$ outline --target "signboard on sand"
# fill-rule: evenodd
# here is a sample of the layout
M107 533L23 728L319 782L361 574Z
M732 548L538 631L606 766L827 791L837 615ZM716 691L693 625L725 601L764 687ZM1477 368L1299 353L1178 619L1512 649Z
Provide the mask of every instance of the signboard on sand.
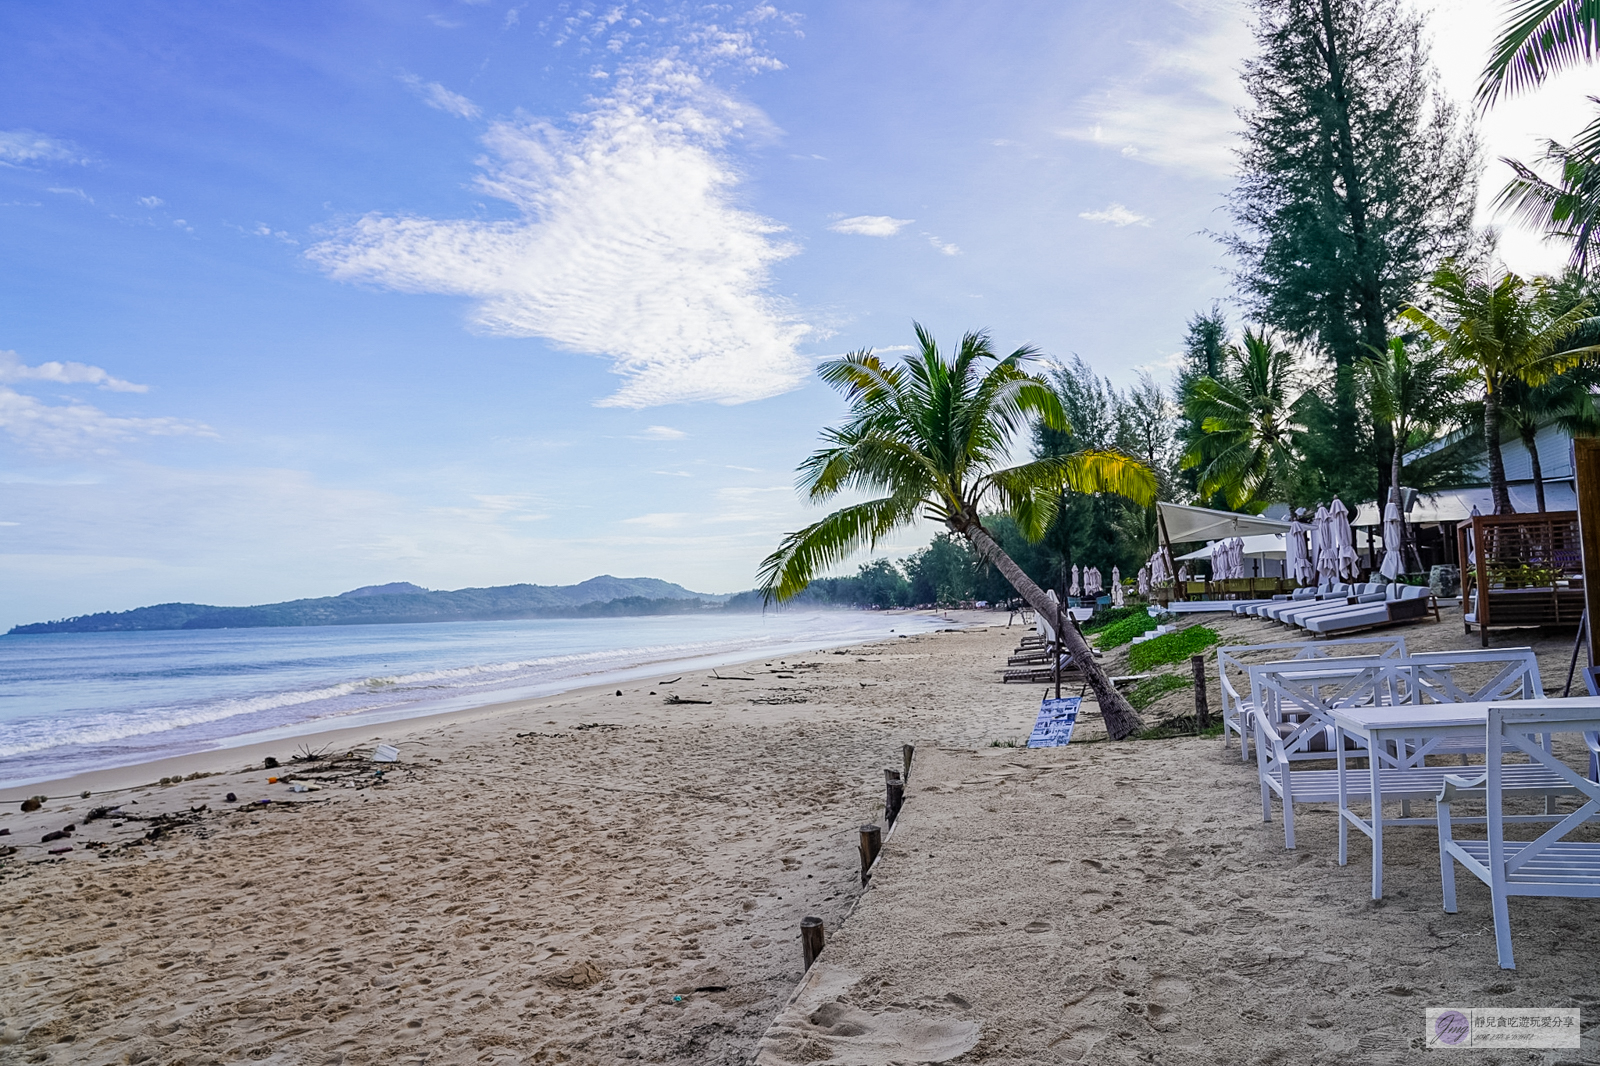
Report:
M1057 699L1043 698L1038 717L1028 740L1027 747L1032 748L1058 747L1068 744L1077 718L1081 697L1075 696Z

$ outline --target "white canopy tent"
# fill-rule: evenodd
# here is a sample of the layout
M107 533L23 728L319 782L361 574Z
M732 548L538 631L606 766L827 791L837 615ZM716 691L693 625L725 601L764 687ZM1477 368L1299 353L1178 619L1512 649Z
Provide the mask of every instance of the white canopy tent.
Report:
M1238 536L1247 538L1258 535L1287 533L1289 526L1288 522L1251 515L1220 511L1204 508L1161 502L1157 504L1163 533L1168 544L1204 540L1209 541Z
M1286 558L1287 550L1285 534L1258 534L1241 538L1243 542L1242 556L1247 559L1270 559L1281 560ZM1212 548L1206 547L1178 556L1178 561L1210 560Z

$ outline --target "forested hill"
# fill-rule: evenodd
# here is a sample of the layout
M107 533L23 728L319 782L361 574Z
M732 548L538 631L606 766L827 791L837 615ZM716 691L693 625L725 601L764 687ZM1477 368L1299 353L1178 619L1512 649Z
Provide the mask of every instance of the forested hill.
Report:
M604 575L570 586L540 586L528 584L432 592L404 582L360 588L340 595L256 606L230 607L174 603L17 626L9 631L15 634L409 623L496 620L541 617L615 616L683 613L720 605L728 597L691 592L679 585L654 578L620 578Z

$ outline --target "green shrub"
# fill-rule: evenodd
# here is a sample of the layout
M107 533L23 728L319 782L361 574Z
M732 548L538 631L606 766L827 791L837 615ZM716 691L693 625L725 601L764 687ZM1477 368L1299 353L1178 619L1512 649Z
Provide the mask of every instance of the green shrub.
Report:
M1112 625L1134 616L1142 614L1148 616L1146 608L1138 606L1111 607L1098 612L1088 622L1080 627L1082 632L1089 634L1100 632Z
M1127 692L1127 699L1135 710L1144 710L1169 692L1185 688L1193 688L1193 679L1178 674L1162 674L1138 682Z
M1145 670L1158 665L1181 662L1219 642L1220 638L1216 631L1204 625L1195 625L1176 632L1160 636L1135 646L1129 651L1129 663L1134 670Z
M1158 623L1146 613L1138 613L1111 624L1101 631L1096 639L1096 647L1103 651L1122 646L1137 637L1157 627Z

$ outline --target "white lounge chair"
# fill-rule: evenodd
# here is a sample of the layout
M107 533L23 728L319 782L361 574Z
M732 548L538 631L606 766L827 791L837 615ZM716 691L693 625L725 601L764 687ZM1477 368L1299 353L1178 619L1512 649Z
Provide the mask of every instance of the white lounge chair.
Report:
M1563 840L1572 830L1600 814L1600 783L1582 778L1553 755L1540 737L1555 733L1592 733L1600 731L1600 702L1592 699L1572 701L1570 706L1518 708L1515 704L1488 709L1485 772L1475 777L1447 775L1436 798L1444 911L1457 912L1455 867L1458 863L1490 888L1499 966L1514 969L1508 902L1513 894L1600 900L1600 843ZM1585 803L1532 842L1506 841L1503 799L1509 786L1507 770L1523 768L1502 766L1503 755L1517 751L1579 793ZM1452 803L1463 793L1481 789L1487 811L1485 840L1457 838L1453 832Z
M1393 592L1382 600L1341 610L1311 616L1302 624L1311 632L1320 634L1333 633L1425 620L1433 603L1430 591L1426 586L1393 586ZM1438 610L1435 604L1432 609L1433 617L1438 620Z

